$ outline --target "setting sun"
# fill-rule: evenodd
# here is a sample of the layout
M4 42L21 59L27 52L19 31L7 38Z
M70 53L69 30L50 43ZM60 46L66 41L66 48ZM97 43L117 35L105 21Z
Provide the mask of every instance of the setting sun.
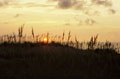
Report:
M48 43L48 38L46 36L43 40L44 43Z

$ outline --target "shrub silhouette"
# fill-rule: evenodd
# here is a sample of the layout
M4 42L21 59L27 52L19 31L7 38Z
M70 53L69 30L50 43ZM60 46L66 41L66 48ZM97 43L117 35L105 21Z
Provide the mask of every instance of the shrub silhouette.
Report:
M54 44L58 46L61 45L59 46L63 45L61 46L67 46L82 50L89 50L93 50L93 51L97 49L104 50L108 49L113 50L117 50L120 48L115 48L115 46L110 42L106 41L104 44L99 42L99 44L97 41L98 37L98 33L96 36L92 36L89 42L79 42L76 36L75 37L73 42L71 39L71 31L68 32L68 36L69 37L65 38L65 32L63 32L62 36L54 35L56 36L50 37L50 33L49 32L45 34L37 35L34 34L34 29L32 28L31 32L31 36L29 38L25 35L23 35L24 25L24 23L22 26L18 28L18 36L14 33L10 35L5 35L0 38L1 40L0 42L4 44L11 43L19 44L24 43L22 44L31 43L33 45L37 44L36 45L42 44L44 43L43 40L46 36L47 40L47 44L46 42L47 45L49 43L53 45ZM64 41L67 40L66 42ZM87 49L86 48L87 45Z
M23 35L24 23L18 30L18 31L19 43L21 43L21 42Z
M63 32L62 36L55 35L53 38L52 42L49 41L50 39L50 34L48 33L39 35L35 35L32 27L32 33L30 37L31 38L29 38L25 35L24 37L23 32L23 26L19 28L18 32L18 36L17 37L14 33L11 35L6 35L1 37L0 50L0 79L11 79L9 78L16 79L42 79L40 78L48 79L52 78L59 79L76 79L74 78L87 79L91 78L94 79L120 79L120 56L111 43L107 41L106 42L102 44L97 42L98 35L91 37L90 41L86 43L87 42L79 42L76 36L75 37L74 41L71 40L71 32L68 33L68 37L66 39L67 41L65 42L65 33ZM47 42L47 44L41 41L44 37L47 37L48 41ZM28 39L32 38L32 40L25 40L27 37ZM84 49L84 45L88 47ZM37 40L33 42L32 43L33 40Z
M93 50L94 50L97 43L98 33L96 36L92 37L91 38L89 42L88 43L88 49Z

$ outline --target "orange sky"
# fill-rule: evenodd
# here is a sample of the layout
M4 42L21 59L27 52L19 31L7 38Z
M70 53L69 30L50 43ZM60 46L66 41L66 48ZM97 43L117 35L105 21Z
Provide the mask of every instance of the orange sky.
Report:
M20 25L25 24L24 33L25 34L29 35L33 26L34 29L36 34L39 34L49 32L52 34L57 35L55 34L62 35L63 30L64 31L67 33L69 32L69 29L72 33L73 39L75 35L79 38L80 41L89 40L91 36L98 34L99 34L99 40L102 41L107 41L105 40L116 42L120 41L120 16L120 1L118 0L0 0L0 35L7 34L9 34L15 32L17 33L17 30Z

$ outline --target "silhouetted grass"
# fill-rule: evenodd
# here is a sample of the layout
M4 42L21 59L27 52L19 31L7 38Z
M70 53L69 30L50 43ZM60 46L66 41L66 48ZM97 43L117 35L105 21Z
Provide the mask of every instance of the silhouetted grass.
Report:
M86 43L80 42L78 40L76 36L75 38L75 42L77 43L72 43L74 42L70 40L71 36L71 32L68 33L68 35L67 42L64 42L65 38L65 33L63 33L63 35L61 39L61 41L57 41L57 42L53 40L51 42L47 41L47 43L46 43L42 41L38 40L38 36L37 39L37 41L26 41L28 40L23 41L23 27L22 29L22 33L17 37L15 34L10 36L8 35L5 37L9 37L3 39L0 45L0 79L48 79L52 78L59 79L77 79L75 78L84 79L120 79L120 56L116 50L116 48L109 42L108 41L102 44L97 42L98 35L94 36L96 37L91 37L90 41ZM32 30L32 38L36 40L35 36L33 28ZM47 33L46 36L44 34L43 36L47 37L48 40L50 37L49 33ZM86 47L86 49L83 48L85 43ZM18 40L16 39L19 38Z
M78 77L82 79L90 79L88 78L95 79L119 79L120 77L120 55L115 52L115 51L111 49L107 49L85 50L81 50L66 46L63 46L59 44L51 44L47 45L43 44L23 43L25 44L6 44L6 46L1 45L0 48L0 79L30 79L53 78L61 79L62 78L71 78L73 79Z

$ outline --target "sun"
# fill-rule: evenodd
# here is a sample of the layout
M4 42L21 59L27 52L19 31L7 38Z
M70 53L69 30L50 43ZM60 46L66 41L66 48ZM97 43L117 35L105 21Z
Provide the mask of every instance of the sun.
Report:
M43 40L44 43L48 43L48 38L46 36Z

